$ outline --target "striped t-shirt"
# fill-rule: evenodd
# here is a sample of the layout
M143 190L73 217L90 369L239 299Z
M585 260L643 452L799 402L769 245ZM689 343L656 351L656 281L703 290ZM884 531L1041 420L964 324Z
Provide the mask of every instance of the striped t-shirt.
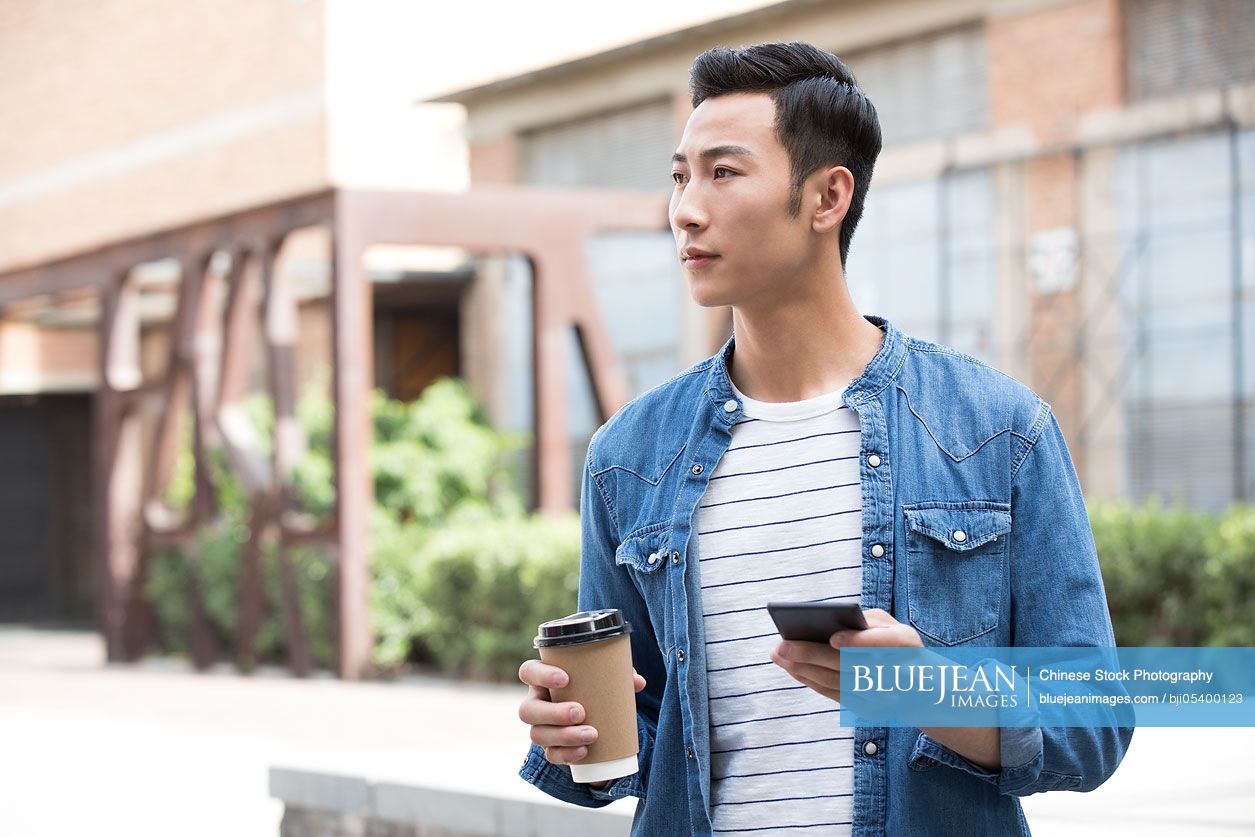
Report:
M838 703L798 683L769 658L780 638L764 605L769 601L859 601L862 581L861 557L860 426L856 412L843 405L841 391L789 404L757 402L737 391L745 416L733 426L731 444L711 476L698 510L700 573L707 658L711 754L711 811L714 832L740 835L849 834L853 799L853 729L839 727Z

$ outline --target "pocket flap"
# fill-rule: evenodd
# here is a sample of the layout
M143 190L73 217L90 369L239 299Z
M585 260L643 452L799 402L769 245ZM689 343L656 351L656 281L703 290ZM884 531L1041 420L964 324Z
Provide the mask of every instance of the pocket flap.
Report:
M964 508L964 503L907 506L903 508L907 527L911 530L940 542L951 550L964 551L979 547L1011 531L1011 516L1008 504L1000 504L976 508Z
M647 573L656 571L666 563L667 555L667 539L668 531L666 526L629 536L617 547L615 559L617 564L629 566L638 571Z

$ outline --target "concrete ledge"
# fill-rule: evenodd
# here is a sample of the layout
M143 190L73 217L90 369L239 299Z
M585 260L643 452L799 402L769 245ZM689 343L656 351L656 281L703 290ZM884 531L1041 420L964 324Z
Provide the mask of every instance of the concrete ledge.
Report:
M623 809L585 809L545 797L539 792L536 801L371 780L365 778L273 766L269 772L270 795L283 801L285 809L280 829L281 837L550 837L562 834L579 834L585 837L626 837L630 831L631 813Z

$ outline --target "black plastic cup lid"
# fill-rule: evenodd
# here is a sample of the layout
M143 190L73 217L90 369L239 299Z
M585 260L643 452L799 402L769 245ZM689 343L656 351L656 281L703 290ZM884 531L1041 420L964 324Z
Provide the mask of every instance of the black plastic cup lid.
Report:
M562 618L544 623L539 627L539 634L534 640L534 647L538 648L571 645L612 638L631 633L631 624L625 621L621 611L617 609L605 609L601 610L578 612Z

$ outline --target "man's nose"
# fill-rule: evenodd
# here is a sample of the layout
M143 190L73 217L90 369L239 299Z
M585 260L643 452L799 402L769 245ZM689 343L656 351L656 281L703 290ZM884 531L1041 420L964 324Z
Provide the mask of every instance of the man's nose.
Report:
M673 199L671 217L671 223L674 229L699 229L705 227L708 222L708 217L703 205L699 189L691 181L684 189L678 192Z

